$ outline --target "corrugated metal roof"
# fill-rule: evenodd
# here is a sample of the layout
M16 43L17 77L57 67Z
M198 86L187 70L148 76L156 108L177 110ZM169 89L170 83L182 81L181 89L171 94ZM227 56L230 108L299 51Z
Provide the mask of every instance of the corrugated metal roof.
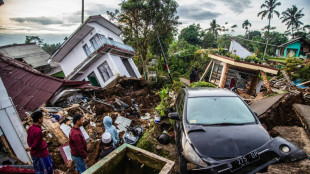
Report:
M55 78L44 74L19 61L6 57L0 54L0 76L6 88L9 95L12 99L20 117L23 118L26 116L25 111L34 111L38 108L44 103L48 102L49 99L58 91L60 87L65 86L76 86L80 88L80 86L90 82L76 81L72 81Z
M19 44L11 45L0 47L0 53L7 57L10 57L16 59L23 59L26 63L30 65L34 68L40 67L41 66L48 65L47 59L48 60L50 56L50 55L34 43L30 43L32 44Z

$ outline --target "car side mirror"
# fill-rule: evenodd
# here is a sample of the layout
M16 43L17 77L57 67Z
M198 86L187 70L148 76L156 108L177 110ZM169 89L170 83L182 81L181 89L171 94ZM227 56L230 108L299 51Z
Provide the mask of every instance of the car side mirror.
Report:
M176 112L172 112L168 114L168 117L171 119L176 120L180 120L180 117L178 113Z

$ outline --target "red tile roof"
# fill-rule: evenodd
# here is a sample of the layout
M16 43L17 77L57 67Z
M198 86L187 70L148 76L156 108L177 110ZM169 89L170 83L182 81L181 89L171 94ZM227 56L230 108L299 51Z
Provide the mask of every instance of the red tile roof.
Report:
M34 111L39 108L42 104L47 102L55 93L60 87L67 86L80 86L90 82L80 81L75 81L59 79L42 73L23 63L13 59L8 58L0 54L0 76L7 90L8 94L12 99L17 111L18 111L20 117L23 118L26 116L25 111Z

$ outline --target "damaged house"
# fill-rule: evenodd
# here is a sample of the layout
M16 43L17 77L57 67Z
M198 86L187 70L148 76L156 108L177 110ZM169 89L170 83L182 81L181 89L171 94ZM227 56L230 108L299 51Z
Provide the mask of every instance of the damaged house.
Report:
M290 41L279 46L276 53L278 55L276 56L285 57L298 57L305 58L309 57L310 53L310 43L304 39L300 37L290 40Z
M263 77L267 90L269 91L271 90L269 86L267 81L266 74L277 75L279 70L275 68L264 65L257 64L253 63L240 61L236 61L235 59L224 56L218 55L214 55L210 54L209 56L212 60L209 67L210 68L212 64L211 73L209 78L209 82L215 84L221 88L229 88L231 85L233 77L234 79L235 87L240 88L247 89L246 92L247 94L252 95L259 92L262 83L259 79L259 73Z
M4 46L0 47L0 54L13 59L26 63L32 67L33 68L41 72L45 73L49 71L50 70L50 66L47 62L50 56L50 55L41 48L35 43L30 43L28 44L16 44Z
M27 143L26 141L27 135L26 131L21 121L30 113L38 109L42 104L47 103L57 93L67 88L87 88L92 86L86 85L90 82L74 81L60 79L46 75L34 69L25 63L6 57L0 54L0 92L1 96L0 101L0 138L0 159L1 164L6 161L6 164L13 164L17 161L25 163L31 163L31 157L25 150Z
M55 52L50 59L51 62L59 62L60 65L65 75L68 80L90 81L93 86L105 87L108 84L115 80L117 76L135 77L139 78L141 77L132 59L135 54L134 48L125 44L120 37L121 29L98 14L95 16L90 16L63 44L58 51Z

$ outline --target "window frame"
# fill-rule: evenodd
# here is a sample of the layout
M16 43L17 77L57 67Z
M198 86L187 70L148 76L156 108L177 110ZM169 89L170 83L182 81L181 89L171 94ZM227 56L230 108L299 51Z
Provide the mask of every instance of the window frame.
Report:
M97 67L98 70L104 82L108 81L108 80L114 76L114 75L110 67L110 66L107 61L105 61ZM103 74L105 72L101 72L100 66L101 68L103 66L104 68L105 63L108 67L108 70L107 68L106 74L107 74L109 78L107 79L106 80ZM110 70L111 76L108 71Z

